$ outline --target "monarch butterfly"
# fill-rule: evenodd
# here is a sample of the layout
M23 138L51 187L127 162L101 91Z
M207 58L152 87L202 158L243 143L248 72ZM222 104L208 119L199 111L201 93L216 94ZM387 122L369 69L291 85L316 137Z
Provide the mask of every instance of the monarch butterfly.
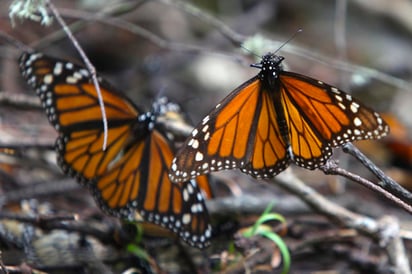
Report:
M250 65L260 69L259 74L235 89L210 112L193 131L173 160L169 176L174 181L186 180L208 172L236 168L256 178L270 178L287 168L291 162L308 169L314 169L324 164L332 154L332 148L351 141L365 139L377 139L386 135L390 129L380 115L364 105L350 95L334 87L312 78L292 72L284 71L281 64L284 58L273 53L263 55L261 63Z
M195 181L189 180L181 184L172 183L168 177L168 169L173 158L173 153L167 139L155 128L156 114L151 112L144 113L127 98L119 93L107 82L99 77L99 84L104 102L108 125L106 150L102 150L104 135L101 112L96 91L87 69L64 60L52 58L40 53L23 53L19 60L21 72L26 80L35 90L41 101L50 122L59 133L56 143L58 162L64 172L74 177L81 183L91 189L98 204L106 213L123 218L132 218L136 210L145 220L162 226L174 232L190 245L201 248L206 247L211 236L211 228L203 197ZM198 181L203 185L208 185L207 177L199 177Z

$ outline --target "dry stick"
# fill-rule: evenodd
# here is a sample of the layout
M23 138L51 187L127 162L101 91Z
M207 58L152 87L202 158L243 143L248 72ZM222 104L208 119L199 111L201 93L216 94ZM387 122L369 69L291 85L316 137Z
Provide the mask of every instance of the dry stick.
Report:
M34 198L45 196L51 196L60 194L64 194L75 190L80 189L80 185L71 179L64 179L62 180L54 180L47 182L35 184L31 184L23 188L12 190L3 195L0 195L0 206L6 204L14 202L18 202L25 199Z
M245 41L247 37L236 32L228 26L222 21L218 20L217 18L213 16L201 9L185 1L169 0L157 0L157 1L167 5L173 6L189 14L206 22L212 26L216 28L228 39L233 43L238 46L239 46Z
M347 227L355 229L365 234L374 239L383 240L389 259L396 269L395 273L406 274L411 274L406 253L397 230L390 229L389 224L383 221L377 222L371 218L354 213L336 204L332 203L314 190L306 185L290 172L285 171L275 177L276 184L288 191L299 197L312 208L321 214L326 216L331 219L340 223ZM397 253L391 253L396 248Z
M390 192L375 184L365 179L358 175L352 173L344 169L338 167L334 161L330 160L325 164L319 168L326 174L340 175L349 179L353 181L361 184L368 188L377 192L381 194L398 205L404 209L408 212L412 214L412 206L406 203L402 200Z
M105 14L110 15L120 15L129 11L135 8L137 4L135 3L131 6L127 4L118 7L116 6L108 7L96 13L88 13L93 15L88 17L100 17ZM39 41L36 41L35 47L38 49L46 47L50 45L50 43L55 42L62 39L66 36L65 31L59 30L49 34ZM69 29L70 29L72 33L81 30L88 22L78 21L69 25ZM66 16L64 17L69 17L67 11L65 15L64 12L65 10L77 12L79 10L75 10L63 8L59 8L59 14ZM86 20L88 19L82 18Z
M313 189L305 184L292 173L287 170L274 178L275 184L292 193L300 198L309 206L316 211L339 223L343 224L347 227L356 229L370 236L376 237L376 233L378 232L378 226L375 220L371 218L354 213L328 200Z
M53 13L59 23L63 28L69 38L81 56L85 64L91 75L92 80L97 92L99 104L101 109L103 127L104 131L104 136L102 149L105 150L107 145L108 131L108 127L106 114L104 106L104 103L100 88L96 74L96 70L82 49L80 45L60 15L58 11L54 5L48 0L45 1Z
M5 105L12 106L17 108L21 108L28 109L26 108L38 109L42 109L41 104L37 96L33 96L24 94L16 94L15 92L1 91L0 92L0 103L1 105Z
M86 20L91 21L95 21L121 29L125 30L142 37L160 48L166 49L170 51L192 53L201 53L216 56L227 59L232 59L237 62L247 65L250 64L243 61L238 55L234 55L229 53L216 53L215 51L211 51L210 48L203 47L195 45L189 45L185 43L180 43L167 40L157 35L150 31L135 24L120 18L107 16L107 15L103 13L93 14L89 12L85 11L81 11L70 9L64 9L60 9L60 13L69 18L73 18Z
M333 58L327 57L323 54L290 44L282 51L322 64L329 67L353 73L355 71L362 75L375 79L404 90L409 89L410 83L406 81L367 67L352 64ZM116 26L130 31L145 38L159 47L171 50L186 51L193 51L211 54L210 49L201 48L197 46L188 46L185 44L174 43L166 40L138 26L124 20L116 18L117 22L112 21L114 18L107 17L103 19L103 14L93 14L91 18L106 24ZM188 6L183 2L176 3L170 0L157 0L160 2L174 6L179 7L184 11L194 16L197 16L205 22L218 28L224 34L226 38L232 41L236 44L239 42L243 42L251 37L244 36L236 32L221 21L209 15L202 16L204 12L190 5ZM79 18L78 14L87 13L76 11L78 15L68 14L74 10L67 9L63 9L68 11L64 16ZM267 39L265 44L269 45L273 44L275 49L279 43L272 40ZM238 62L243 62L240 58L236 56L231 57ZM81 15L82 19L90 20ZM188 12L192 10L196 10L196 12ZM222 56L227 58L229 56Z
M322 53L317 52L312 49L308 49L290 44L282 50L284 51L306 59L337 69L353 73L354 71L366 77L369 77L407 91L412 83L404 80L379 71L375 69L349 63L335 58L327 57ZM185 12L192 15L217 28L224 36L235 44L242 43L250 37L244 36L233 30L223 22L200 9L186 2L173 0L156 0L159 2L176 7ZM267 45L273 44L273 48L277 48L279 43L272 40L266 39Z
M343 151L353 156L358 160L366 167L376 176L380 179L379 186L389 192L392 193L406 202L410 205L412 205L412 193L408 191L401 186L399 184L389 177L371 161L351 143L347 143L342 146Z
M383 237L387 236L386 242L384 243L386 247L389 260L391 264L395 266L396 274L411 274L410 264L405 249L400 233L400 228L399 221L393 216L384 216L380 221L383 228L381 234Z
M77 221L77 215L42 215L30 216L5 212L0 212L0 220L8 219L9 220L14 220L19 222L29 224L41 228L45 230L53 230L57 229L64 230L70 232L77 232L83 234L92 236L96 238L105 244L112 244L116 242L123 241L130 238L130 235L120 227L116 227L104 228L95 226L85 221ZM117 233L114 233L112 229L116 229ZM112 236L116 234L116 237Z
M20 49L21 50L26 51L30 51L31 49L31 48L22 43L18 40L15 38L11 36L7 33L3 31L0 31L0 37L5 40L12 45L13 45Z

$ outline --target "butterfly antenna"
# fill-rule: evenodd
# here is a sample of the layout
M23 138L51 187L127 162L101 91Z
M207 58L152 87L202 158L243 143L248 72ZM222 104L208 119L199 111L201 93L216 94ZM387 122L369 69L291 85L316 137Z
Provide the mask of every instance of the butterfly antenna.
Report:
M262 58L263 57L250 50L242 44L241 43L240 47L252 55L258 58Z
M284 42L283 43L274 53L275 54L281 50L284 46L292 40L300 33L303 31L300 27L291 37Z

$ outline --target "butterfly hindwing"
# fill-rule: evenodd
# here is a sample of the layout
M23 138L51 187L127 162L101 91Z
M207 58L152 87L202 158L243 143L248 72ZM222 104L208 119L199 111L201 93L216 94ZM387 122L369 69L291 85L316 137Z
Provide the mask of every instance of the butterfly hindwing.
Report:
M147 221L162 225L171 230L187 241L200 247L206 246L211 234L211 230L203 197L199 188L194 180L177 184L171 183L168 177L168 168L174 156L167 141L160 133L155 131L150 136L137 145L133 145L124 155L107 173L96 181L95 193L101 208L113 215L128 218L134 212L130 209L137 209L138 213Z

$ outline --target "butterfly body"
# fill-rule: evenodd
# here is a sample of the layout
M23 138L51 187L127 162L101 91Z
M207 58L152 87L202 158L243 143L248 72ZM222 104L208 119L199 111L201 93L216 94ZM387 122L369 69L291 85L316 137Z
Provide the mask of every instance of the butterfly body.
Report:
M288 167L291 162L308 169L314 169L324 164L332 154L332 148L354 140L375 139L385 136L388 131L388 126L378 114L348 94L332 86L307 76L282 70L283 57L270 53L262 57L262 62L251 66L260 68L259 74L235 89L210 112L194 130L173 161L170 176L173 181L180 181L213 171L236 168L256 178L268 178L274 176Z
M180 184L172 183L168 177L168 170L174 154L167 138L155 128L156 113L142 111L127 98L117 91L106 81L98 77L102 97L104 104L107 122L107 147L103 149L104 137L103 120L97 92L87 69L64 60L49 57L40 53L24 53L19 60L22 74L26 80L35 90L41 101L50 122L59 133L56 143L58 163L64 172L75 178L91 190L99 206L106 212L116 217L134 219L136 211L146 220L170 229L191 245L202 248L208 245L211 232L207 211L202 194L195 180L188 180ZM208 183L206 178L200 177L203 185Z

